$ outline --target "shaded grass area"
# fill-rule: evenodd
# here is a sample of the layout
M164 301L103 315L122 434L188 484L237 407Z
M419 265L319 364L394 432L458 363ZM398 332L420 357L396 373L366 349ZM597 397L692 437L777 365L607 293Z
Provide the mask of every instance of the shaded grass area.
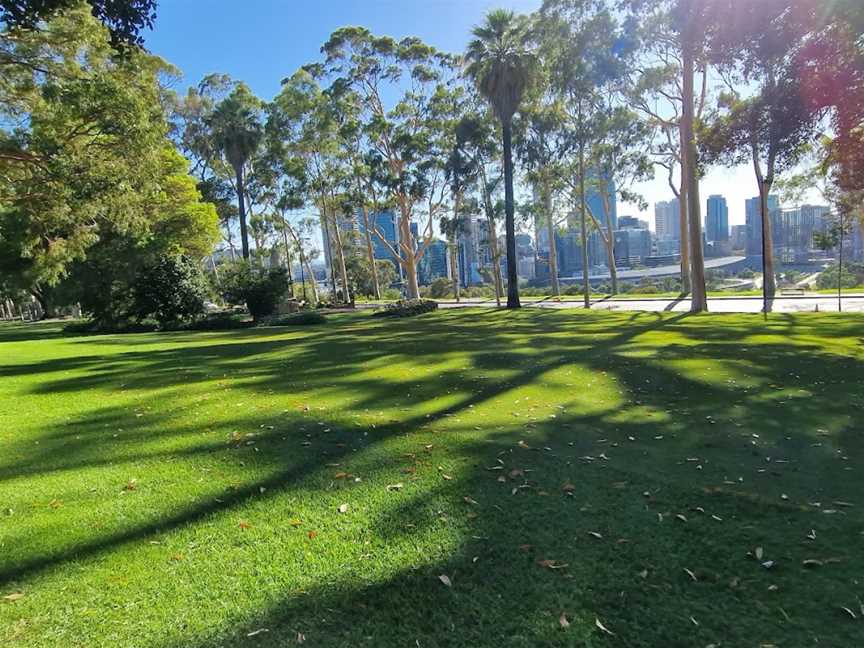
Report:
M56 325L0 325L0 598L0 642L13 646L286 646L300 641L309 646L854 646L863 635L864 522L861 473L864 324L858 317L833 315L706 315L459 310L388 322L361 313L333 316L326 327L87 337L63 336Z

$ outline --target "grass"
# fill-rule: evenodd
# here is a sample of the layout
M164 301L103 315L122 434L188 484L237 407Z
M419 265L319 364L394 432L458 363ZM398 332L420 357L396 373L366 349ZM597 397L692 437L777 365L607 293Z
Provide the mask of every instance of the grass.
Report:
M207 648L226 646L436 646L790 646L851 647L864 637L864 500L862 496L864 320L846 315L733 315L587 313L530 309L516 313L482 310L443 311L401 321L380 320L362 313L331 316L327 326L82 337L64 336L56 325L0 325L0 646Z

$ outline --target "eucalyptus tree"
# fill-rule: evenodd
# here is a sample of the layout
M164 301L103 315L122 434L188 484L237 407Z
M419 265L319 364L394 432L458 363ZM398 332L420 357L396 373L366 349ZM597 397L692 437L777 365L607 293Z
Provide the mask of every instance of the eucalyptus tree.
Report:
M350 290L345 259L343 236L352 217L346 220L343 206L345 193L349 187L350 171L340 131L340 107L335 97L323 91L311 74L303 68L284 80L282 89L269 107L267 125L268 145L295 160L295 173L303 173L303 201L313 205L318 212L327 252L331 262L330 274L335 297L335 280L338 273L344 301L350 301Z
M633 188L636 183L653 179L653 166L646 151L649 145L650 129L626 105L622 104L618 95L610 93L598 108L595 122L597 126L590 151L594 172L591 179L596 193L600 195L606 221L604 230L599 218L589 209L589 214L600 235L606 249L609 262L612 295L618 293L617 266L614 251L614 229L611 217L613 206L611 202L617 193L623 201L638 204L645 208L644 200Z
M379 155L384 163L380 168L386 195L384 202L394 206L397 211L398 243L390 242L374 224L370 224L372 230L399 265L405 278L409 297L418 298L417 265L434 238L434 223L447 209L448 193L444 170L446 156L443 137L449 117L446 113L453 104L446 95L454 91L456 63L453 57L440 52L416 38L406 38L398 41L388 37L378 37L363 27L346 27L333 33L322 48L325 61L305 67L319 79L329 81L328 91L335 95L350 91L358 97L361 110L358 116L368 148ZM418 221L422 221L416 238L411 226Z
M608 125L606 111L610 87L624 76L632 46L628 32L630 25L622 25L614 11L603 0L544 0L535 25L535 33L553 90L560 96L565 118L564 127L571 141L570 152L566 160L570 170L562 175L575 212L579 214L583 277L583 301L586 308L590 308L590 287L587 249L589 212L586 197L587 184L599 182L595 161L590 158L591 148L603 137ZM614 250L610 256L607 245L610 267L614 265ZM608 211L605 218L612 218Z
M213 146L221 155L234 172L243 258L248 260L250 256L247 217L246 191L245 182L248 165L259 149L263 138L262 112L264 105L249 89L245 84L240 83L220 102L216 105L208 119L208 125L211 130Z
M795 166L816 134L823 111L808 101L802 87L798 53L809 29L810 21L801 15L802 6L793 0L765 0L759 3L729 0L738 18L732 27L715 29L713 46L715 55L727 80L728 90L720 98L720 114L707 131L704 147L709 159L737 164L749 162L753 168L759 193L762 241L764 311L768 311L776 289L771 215L768 206L768 197L779 174Z
M479 92L489 103L501 124L504 174L506 255L508 280L507 308L520 308L515 237L515 203L513 181L512 127L513 119L534 79L539 62L529 46L528 20L509 11L499 9L488 12L483 23L472 30L473 39L467 47L465 55L467 76L474 81Z
M492 278L494 285L497 305L499 306L503 290L503 283L500 266L501 254L498 241L497 226L500 211L494 198L501 181L500 164L496 162L497 149L493 125L487 112L478 106L469 106L455 127L455 140L446 165L446 171L451 187L454 219L464 219L465 212L476 211L475 205L481 205L487 221L488 242L492 264ZM475 191L478 195L478 201L467 200Z
M544 91L542 95L535 97L528 103L516 125L517 133L517 150L526 173L526 178L533 188L534 200L532 209L535 219L545 223L549 244L549 268L552 296L560 297L560 288L556 238L559 223L556 217L556 196L563 191L564 185L561 179L566 167L563 162L571 151L571 140L566 131L566 117L562 100L554 94ZM535 226L535 232L540 230Z
M687 179L681 124L683 109L682 62L679 36L674 27L668 3L652 7L650 3L638 20L640 41L639 64L632 66L623 88L633 109L639 113L653 131L654 137L650 150L656 164L665 169L668 186L678 201L682 293L690 293L690 268ZM694 119L699 123L707 106L708 78L707 58L704 54L696 59L695 78L699 91L695 99Z

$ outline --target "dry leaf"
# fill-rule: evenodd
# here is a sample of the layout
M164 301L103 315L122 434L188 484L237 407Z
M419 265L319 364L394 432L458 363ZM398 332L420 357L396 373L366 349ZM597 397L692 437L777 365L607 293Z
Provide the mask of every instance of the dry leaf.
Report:
M334 474L334 479L345 479L351 476L350 475L350 474L346 472L338 472Z
M402 484L404 483L397 483L395 484L391 484L386 486L386 490L391 491L397 491L402 489L404 485Z
M857 619L856 615L850 608L846 607L841 607L841 609L847 613L852 619Z
M683 522L687 522L687 518L682 514L678 513L680 514L676 514L676 519L677 519Z
M546 559L538 561L538 565L544 568L552 570L563 569L568 567L568 564L560 564L555 560Z
M515 479L519 477L524 476L524 471L521 469L516 468L516 469L511 470L508 474L508 475L511 479Z
M452 480L452 478L450 475L441 473L443 474L441 475L444 480Z
M343 513L343 514L347 512L349 507L347 503L343 503L337 509L339 513Z
M3 596L3 600L11 602L16 601L22 599L25 595L20 592L13 593Z
M575 491L575 487L572 483L568 481L562 487L562 491L569 494L574 492Z
M316 531L312 530L308 532L307 535L309 539L314 539L318 534Z
M53 509L57 509L61 507L62 507L62 503L60 500L54 499L49 503L49 506Z
M646 579L649 573L647 569L645 569L638 573L638 574L641 578Z
M304 643L306 639L305 635L303 633L299 632L297 633L297 637L296 639L298 644Z
M588 534L598 539L602 539L603 538L602 534L599 533L594 531L588 531Z
M128 491L132 491L136 490L137 486L137 481L136 479L132 479L124 486L124 490Z
M603 632L611 636L615 636L614 633L604 626L602 622L598 619L600 618L595 618L595 626Z
M763 556L763 548L761 547L756 547L754 554L757 560L761 560Z
M570 623L567 618L565 612L564 614L563 612L559 618L559 623L561 627L561 628L566 629L570 627Z
M448 587L452 587L452 583L450 579L447 575L442 574L438 576L438 578L442 583Z
M694 582L697 581L697 578L693 571L689 570L691 569L684 568L683 569Z
M471 505L478 505L478 502L470 497L466 496L462 498L465 502Z
M240 528L245 530L251 528L252 525L247 521L245 520L240 520L239 525Z
M289 524L294 527L298 527L302 525L301 519L293 518L289 520Z
M269 632L269 629L265 628L263 628L247 633L246 637L253 637L263 633Z
M816 567L823 566L824 562L820 560L814 559L806 559L802 561L802 565L806 567Z

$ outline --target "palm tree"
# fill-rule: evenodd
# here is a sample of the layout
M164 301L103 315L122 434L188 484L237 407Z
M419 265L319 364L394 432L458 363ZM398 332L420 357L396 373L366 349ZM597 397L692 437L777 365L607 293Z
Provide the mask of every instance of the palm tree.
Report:
M525 22L510 11L497 9L487 14L484 23L472 30L474 38L469 44L465 55L467 76L473 80L479 92L489 103L502 126L502 133L505 185L505 224L508 285L507 308L520 308L516 258L512 150L512 119L520 104L531 80L537 61L526 45L526 33Z
M254 96L246 85L241 83L222 101L217 105L209 119L214 148L219 151L234 171L236 183L235 188L237 196L243 259L249 260L249 246L245 198L245 167L260 145L263 135L263 127L260 119L261 101Z

